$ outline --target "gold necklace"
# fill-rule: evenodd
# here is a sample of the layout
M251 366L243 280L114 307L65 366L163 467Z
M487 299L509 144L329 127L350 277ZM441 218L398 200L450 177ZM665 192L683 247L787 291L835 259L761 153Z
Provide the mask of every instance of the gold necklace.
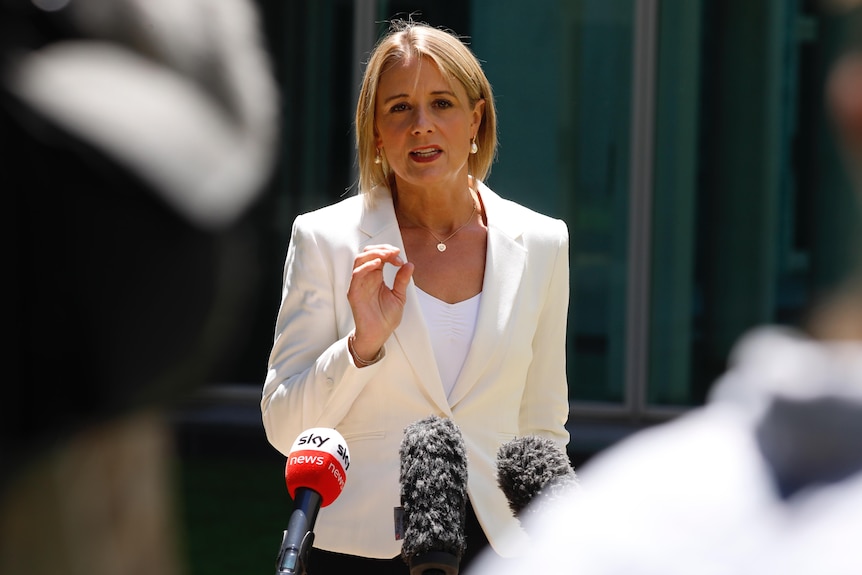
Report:
M471 222L477 210L475 201L473 204L473 209L470 215L466 221L447 237L443 239L438 238L431 229L424 226L420 226L431 234L437 241L437 250L442 253L446 251L447 247L445 242L449 241L454 236Z

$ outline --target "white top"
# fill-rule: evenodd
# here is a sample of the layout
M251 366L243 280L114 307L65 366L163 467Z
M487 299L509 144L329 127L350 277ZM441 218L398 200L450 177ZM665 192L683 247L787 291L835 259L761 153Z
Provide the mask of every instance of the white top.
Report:
M418 299L428 330L438 369L447 397L453 389L464 363L472 341L476 326L481 293L469 299L452 304L443 301L428 294L417 287Z

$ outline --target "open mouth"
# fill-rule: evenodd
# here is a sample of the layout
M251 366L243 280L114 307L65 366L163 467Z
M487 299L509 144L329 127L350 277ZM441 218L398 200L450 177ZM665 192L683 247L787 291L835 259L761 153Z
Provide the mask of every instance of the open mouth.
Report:
M441 149L435 148L430 148L426 149L416 150L409 153L414 158L418 160L429 160L434 158L443 153Z

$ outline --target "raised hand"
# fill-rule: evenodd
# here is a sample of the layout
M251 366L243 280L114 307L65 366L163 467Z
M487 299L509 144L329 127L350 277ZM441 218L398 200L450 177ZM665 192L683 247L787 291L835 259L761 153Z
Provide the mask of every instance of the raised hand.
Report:
M386 244L368 246L355 257L352 276L347 296L353 314L355 326L355 334L353 349L356 355L366 360L375 358L385 342L400 323L406 301L406 288L413 274L414 265L401 259L399 248ZM383 269L386 263L399 267L391 289L384 283Z

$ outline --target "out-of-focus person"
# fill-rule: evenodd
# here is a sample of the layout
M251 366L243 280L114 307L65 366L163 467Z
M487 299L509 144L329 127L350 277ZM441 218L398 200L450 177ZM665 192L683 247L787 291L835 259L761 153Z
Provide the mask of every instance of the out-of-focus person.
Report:
M572 490L558 506L528 519L533 544L525 555L505 565L486 555L465 572L469 575L507 575L526 572L587 575L806 574L852 575L862 573L862 553L859 546L862 521L862 268L860 264L830 298L818 302L803 329L764 325L750 330L734 347L726 373L717 380L706 404L670 422L640 432L597 454L579 469L580 489ZM862 27L858 27L849 49L834 63L826 87L827 102L847 169L862 207Z
M93 575L171 574L185 571L173 501L172 436L165 412L173 401L206 382L218 362L226 360L250 297L256 271L245 252L248 225L243 218L269 181L278 137L277 89L259 30L256 9L246 0L195 1L191 0L0 0L0 162L12 233L11 305L15 310L13 359L0 407L0 574L33 575L58 572Z

